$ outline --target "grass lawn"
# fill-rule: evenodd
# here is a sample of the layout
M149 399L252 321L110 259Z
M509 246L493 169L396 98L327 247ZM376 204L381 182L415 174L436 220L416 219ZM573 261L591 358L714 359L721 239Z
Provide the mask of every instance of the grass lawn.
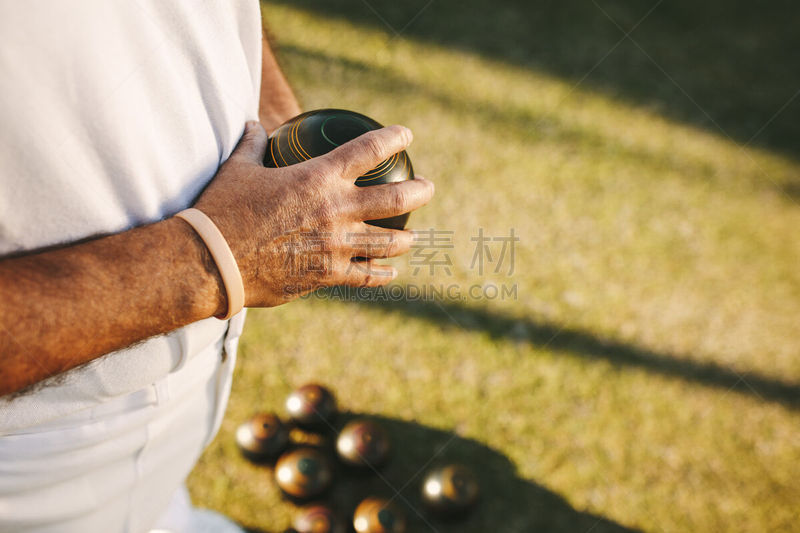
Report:
M799 10L787 1L748 9L714 1L701 7L687 0L656 6L619 3L434 2L414 17L427 2L353 1L265 2L263 10L275 36L284 67L305 108L342 107L361 111L384 123L406 123L416 134L410 153L417 171L437 182L437 198L410 218L414 229L436 228L453 247L434 250L453 264L422 267L414 256L394 260L401 274L393 284L408 295L417 287L450 289L433 299L308 298L279 308L249 312L230 402L221 430L188 481L195 504L221 510L248 527L274 533L288 526L296 508L282 500L267 468L252 466L240 457L234 445L235 426L257 410L279 410L292 387L313 380L330 385L347 411L381 417L394 440L395 453L382 478L343 479L329 497L346 515L367 492L393 497L407 510L412 532L800 531L800 238L800 98L790 100L800 86L793 35ZM419 471L430 461L462 461L476 468L484 492L481 504L466 522L448 525L419 513ZM478 231L489 237L517 236L512 273L508 254L499 262L502 241L491 241L482 273L473 262ZM492 298L497 287L510 293Z

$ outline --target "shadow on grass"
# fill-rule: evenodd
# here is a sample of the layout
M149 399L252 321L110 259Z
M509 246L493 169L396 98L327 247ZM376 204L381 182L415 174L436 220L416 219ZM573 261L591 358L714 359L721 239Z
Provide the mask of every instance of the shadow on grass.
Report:
M632 367L706 386L755 397L763 401L774 402L795 410L800 409L800 384L781 381L750 372L738 372L713 362L695 361L676 354L661 353L621 342L603 339L587 331L476 308L471 308L456 302L424 301L410 301L404 298L391 301L376 298L356 300L360 304L390 313L400 313L418 319L436 323L444 328L486 332L493 338L526 342L589 360L603 359L615 365Z
M417 533L431 532L450 533L462 532L466 533L477 532L511 533L541 531L580 533L591 531L595 533L630 533L638 530L626 528L601 516L577 510L561 497L539 485L518 477L513 463L501 453L475 440L460 437L455 434L414 423L379 416L367 415L371 419L380 422L389 433L393 447L391 458L385 466L379 469L380 477L371 471L359 472L342 468L338 471L333 488L323 499L345 518L350 517L358 503L365 497L375 495L392 499L404 510L409 523L407 531ZM454 461L469 466L475 471L481 487L481 498L478 505L463 519L456 521L444 521L434 518L424 510L419 494L424 472L433 466ZM338 428L359 415L347 413L337 423ZM267 533L257 530L248 530L254 533ZM333 454L332 444L327 450Z
M610 96L655 109L666 116L728 136L743 144L752 142L797 157L800 153L800 121L796 120L800 106L800 69L796 68L796 34L800 11L800 3L784 0L768 3L712 1L699 3L688 0L635 2L622 0L528 2L524 0L500 0L496 2L431 0L368 0L272 0L313 12L319 16L334 16L385 32L387 40L402 36L479 54L485 57L544 72ZM264 13L268 22L270 16L268 5Z
M784 185L783 190L788 196L798 202L800 202L800 181L795 183L791 183Z
M527 142L536 142L544 139L554 142L570 143L580 145L582 150L592 149L610 152L636 163L640 168L658 171L668 168L679 176L713 175L714 171L710 164L694 158L677 158L671 150L649 149L623 142L620 138L603 134L595 128L577 125L562 118L555 108L537 112L505 102L487 102L473 99L466 95L456 98L442 90L436 84L419 84L399 75L390 68L373 66L366 63L298 46L286 45L280 49L283 60L314 64L318 67L336 65L341 68L348 84L356 84L362 87L368 87L384 97L416 95L460 115L477 118L487 132L510 134ZM770 186L771 182L765 183L761 180L762 185Z

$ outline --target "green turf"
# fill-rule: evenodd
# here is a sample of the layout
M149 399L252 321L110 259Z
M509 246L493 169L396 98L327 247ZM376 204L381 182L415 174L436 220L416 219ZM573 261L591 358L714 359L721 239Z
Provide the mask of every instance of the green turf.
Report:
M466 532L593 531L795 531L800 499L800 226L799 97L769 122L800 86L795 49L787 40L798 10L790 3L774 3L769 10L665 1L631 35L645 52L626 39L599 62L623 35L594 4L434 2L397 37L371 8L398 32L426 2L271 2L264 5L287 72L306 108L341 107L358 110L382 122L408 124L417 136L410 152L416 170L437 182L437 199L410 219L412 227L452 231L451 273L415 271L411 257L394 261L401 272L395 286L455 286L463 292L431 301L342 301L336 297L306 299L280 308L250 312L230 403L221 432L189 479L195 503L223 511L249 527L275 533L288 525L295 508L281 500L266 468L254 468L239 457L232 440L236 425L257 409L278 410L291 387L312 380L330 384L347 410L381 416L397 447L382 479L342 480L331 497L346 514L367 491L393 496L407 509L414 531ZM483 502L467 522L449 525L418 515L418 471L433 457L473 464L483 484ZM513 274L471 268L477 229L489 236L519 235ZM600 6L629 30L650 7L601 1ZM466 297L470 287L516 287L516 298L477 299Z

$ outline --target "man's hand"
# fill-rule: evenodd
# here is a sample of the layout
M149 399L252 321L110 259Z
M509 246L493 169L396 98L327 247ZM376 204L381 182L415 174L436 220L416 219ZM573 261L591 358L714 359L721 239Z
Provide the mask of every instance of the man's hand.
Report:
M391 257L407 252L414 236L408 231L384 229L368 225L362 221L384 218L411 211L427 203L434 193L433 183L421 178L400 183L358 188L354 183L356 178L409 145L412 139L411 131L401 126L392 126L367 133L325 155L290 167L266 168L262 165L267 139L264 129L257 122L250 122L237 148L195 204L215 222L225 237L237 261L245 286L246 306L276 306L318 287L337 285L376 286L388 283L397 275L393 268L373 263L373 259Z

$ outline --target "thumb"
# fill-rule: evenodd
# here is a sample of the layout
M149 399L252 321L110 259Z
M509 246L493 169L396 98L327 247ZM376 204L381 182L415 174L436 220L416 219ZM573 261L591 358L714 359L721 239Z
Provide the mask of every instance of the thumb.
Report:
M244 162L254 163L262 165L265 154L267 142L267 135L264 129L258 121L248 121L245 126L245 130L241 139L231 155L231 159L237 159Z

